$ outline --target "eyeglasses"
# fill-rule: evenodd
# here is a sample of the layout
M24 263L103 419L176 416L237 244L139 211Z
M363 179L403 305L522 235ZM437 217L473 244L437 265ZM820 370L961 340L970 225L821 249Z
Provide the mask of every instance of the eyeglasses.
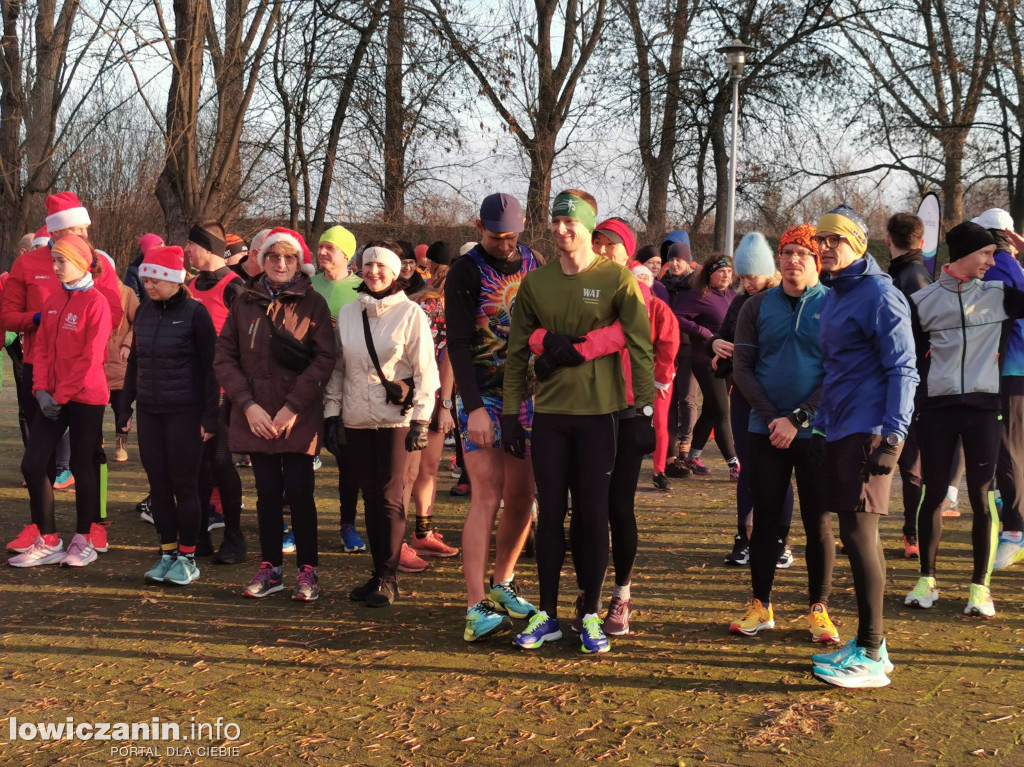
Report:
M277 263L283 263L289 265L297 263L298 257L294 255L284 255L271 252L264 255L264 259Z
M819 248L836 249L842 241L848 241L846 237L834 234L828 234L826 235L816 235L811 239L818 244Z
M796 261L805 258L813 258L814 255L812 251L804 248L797 248L799 249L788 250L784 250L779 253L779 257L780 261L788 260L791 261Z

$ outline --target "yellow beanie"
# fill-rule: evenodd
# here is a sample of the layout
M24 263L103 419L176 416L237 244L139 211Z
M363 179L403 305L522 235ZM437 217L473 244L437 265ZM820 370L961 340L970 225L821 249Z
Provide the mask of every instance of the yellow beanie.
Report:
M319 242L328 242L339 248L347 258L351 259L354 255L357 247L355 236L341 225L328 228L322 235Z
M849 206L844 204L823 215L816 226L818 234L831 233L844 236L849 242L852 248L858 256L863 256L867 251L868 245L866 221Z

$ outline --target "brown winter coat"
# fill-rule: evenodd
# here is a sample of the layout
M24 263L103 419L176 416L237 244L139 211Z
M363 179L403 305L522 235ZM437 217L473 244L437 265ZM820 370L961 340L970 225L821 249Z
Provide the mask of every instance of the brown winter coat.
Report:
M309 278L303 275L272 302L261 274L246 281L245 290L235 300L218 339L214 360L214 373L232 405L228 432L229 450L239 453L303 453L313 456L318 450L323 424L324 388L332 373L335 362L335 347L330 310L324 298L314 291ZM270 352L271 335L266 324L271 321L279 332L284 331L314 350L316 356L303 373L298 374L280 365ZM298 415L288 438L263 439L252 433L244 409L253 402L262 407L272 419L285 404Z
M119 283L123 316L120 324L112 333L108 340L107 349L107 355L104 367L108 388L113 391L123 389L127 365L127 359L121 363L120 353L122 348L131 350L133 336L133 327L137 310L139 306L139 301L135 291Z

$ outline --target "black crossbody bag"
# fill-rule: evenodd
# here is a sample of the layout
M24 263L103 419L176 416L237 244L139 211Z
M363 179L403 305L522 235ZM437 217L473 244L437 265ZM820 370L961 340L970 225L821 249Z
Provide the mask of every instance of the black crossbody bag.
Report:
M366 310L361 311L366 346L376 371L385 390L385 399L387 403L399 406L403 416L413 407L414 379L410 378L393 381L388 380L382 371L373 341Z

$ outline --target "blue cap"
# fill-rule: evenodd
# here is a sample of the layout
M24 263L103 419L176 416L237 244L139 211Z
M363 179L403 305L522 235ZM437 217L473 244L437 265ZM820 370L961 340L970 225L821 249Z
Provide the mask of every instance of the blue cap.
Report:
M485 229L494 233L521 233L524 229L524 214L521 206L514 196L503 193L496 193L486 197L481 204L479 217Z

